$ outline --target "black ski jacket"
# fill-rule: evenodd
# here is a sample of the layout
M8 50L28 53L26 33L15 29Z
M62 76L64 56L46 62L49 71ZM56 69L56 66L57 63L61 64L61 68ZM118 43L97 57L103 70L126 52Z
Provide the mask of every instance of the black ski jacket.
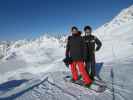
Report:
M83 53L84 49L84 43L83 38L79 35L71 35L73 36L69 36L68 39L66 47L66 56L69 56L72 60L76 61L74 60L82 60L83 59L83 55L84 51Z
M94 58L91 56L94 56L95 52L96 51L97 51L101 48L102 44L100 40L96 37L94 35L90 35L88 36L84 36L83 38L85 46L84 47L85 51L84 49L84 59L89 60L90 58Z

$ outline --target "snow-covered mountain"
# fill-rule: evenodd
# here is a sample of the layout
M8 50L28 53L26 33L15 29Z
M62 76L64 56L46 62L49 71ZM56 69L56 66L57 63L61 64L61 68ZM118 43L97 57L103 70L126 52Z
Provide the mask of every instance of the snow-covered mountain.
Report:
M73 86L70 84L64 82L63 77L70 74L68 69L66 68L62 61L64 57L66 38L65 36L59 39L45 35L35 40L28 41L26 40L20 40L13 43L9 46L0 62L0 100L40 100L71 100L75 99L82 100L86 100L89 98L92 100L94 99L99 100L114 100L130 100L133 98L132 93L133 95L133 87L132 89L133 80L131 80L133 77L133 70L132 66L133 62L133 34L133 5L128 8L122 10L117 16L113 18L113 20L107 23L106 23L93 32L102 40L103 45L102 49L96 53L96 58L97 62L103 62L104 64L103 68L101 71L100 75L103 80L105 80L108 87L112 88L111 90L107 89L104 93L99 94L94 92L90 90L89 92L78 87ZM16 84L18 85L11 85ZM14 82L15 79L15 83Z
M104 31L105 29L108 30L108 29L111 30L121 26L122 25L128 23L133 22L133 5L132 5L128 8L124 9L116 16L112 19L112 21L106 23L97 29L96 32L100 31Z
M122 59L133 55L132 49L133 51L132 45L133 41L132 37L133 39L133 33L132 35L133 31L133 5L128 8L122 10L117 16L113 18L113 20L109 22L104 24L104 25L100 27L96 30L93 32L101 39L102 39L103 44L103 48L102 49L99 53L98 57L101 57L100 60L103 59L105 60L106 57L106 60L111 60Z

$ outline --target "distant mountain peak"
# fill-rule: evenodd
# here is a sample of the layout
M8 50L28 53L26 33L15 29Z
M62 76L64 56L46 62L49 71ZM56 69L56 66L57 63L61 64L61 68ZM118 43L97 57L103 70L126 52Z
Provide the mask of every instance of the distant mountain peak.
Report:
M125 9L124 9L115 17L113 21L119 21L119 23L125 23L131 21L133 21L133 5L129 7Z
M109 24L112 26L116 26L114 27L120 26L127 23L132 22L133 22L133 5L129 7L125 9L124 9L115 17L113 19Z
M131 23L133 22L133 5L129 6L129 7L122 10L121 11L118 15L117 15L110 21L106 23L100 27L96 30L95 29L95 33L98 33L102 31L113 30L120 27L120 26Z

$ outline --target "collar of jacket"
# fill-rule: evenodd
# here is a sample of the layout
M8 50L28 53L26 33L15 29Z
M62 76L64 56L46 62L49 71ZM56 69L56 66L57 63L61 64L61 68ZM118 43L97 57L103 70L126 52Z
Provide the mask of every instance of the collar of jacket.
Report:
M82 35L76 34L72 34L72 36L77 37Z

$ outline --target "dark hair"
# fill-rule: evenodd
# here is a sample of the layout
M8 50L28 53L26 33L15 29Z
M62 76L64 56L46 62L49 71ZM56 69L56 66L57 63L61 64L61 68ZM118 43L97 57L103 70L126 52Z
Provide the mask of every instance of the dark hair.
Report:
M92 30L93 29L89 26L85 26L84 29L85 32L88 28L91 32Z
M74 25L71 29L72 32L74 29L78 31L78 28L75 26Z

